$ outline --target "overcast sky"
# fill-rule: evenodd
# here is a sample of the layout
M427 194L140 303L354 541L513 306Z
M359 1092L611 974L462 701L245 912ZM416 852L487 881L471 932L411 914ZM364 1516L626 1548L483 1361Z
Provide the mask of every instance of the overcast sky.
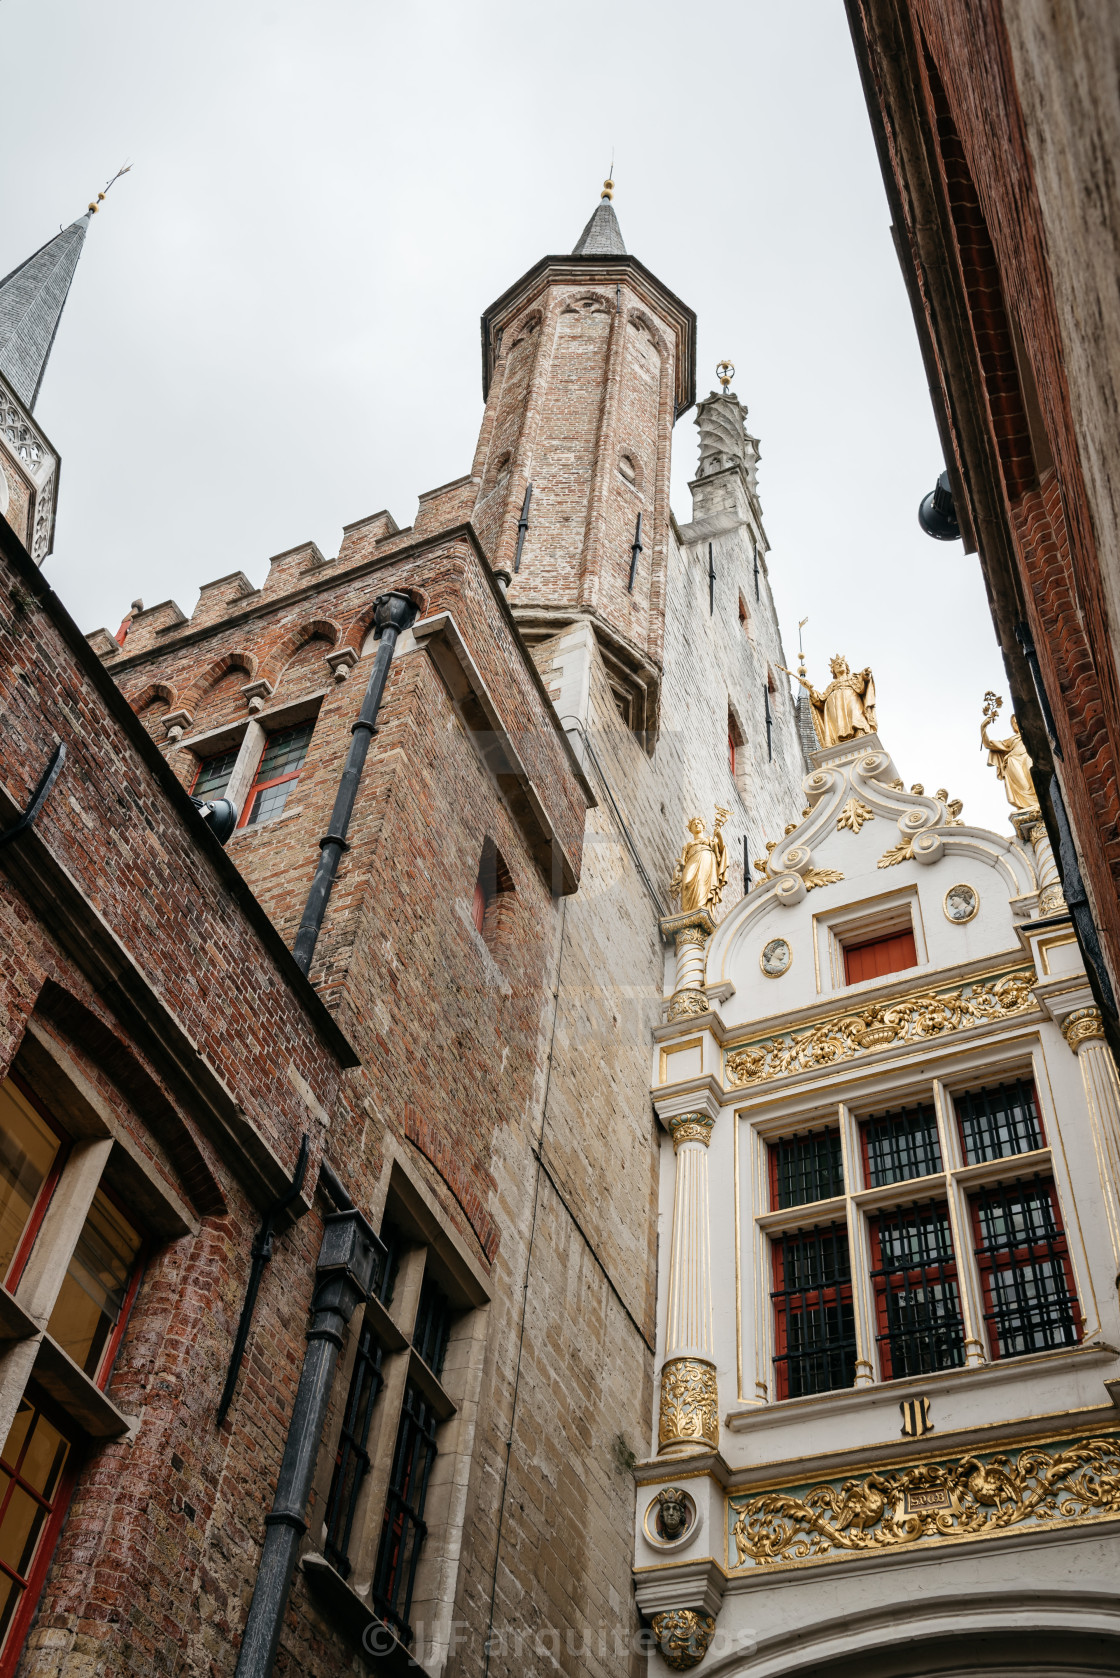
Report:
M617 211L627 246L698 312L700 395L728 355L762 447L760 488L771 548L771 575L790 654L803 616L810 674L823 686L835 650L876 672L881 735L905 778L964 797L966 819L1007 829L1007 802L977 743L983 692L1007 690L975 557L922 535L914 515L943 464L841 0L614 0L521 1L197 0L180 7L138 0L3 0L0 45L6 75L0 274L73 219L125 159L134 163L92 224L35 414L62 455L61 504L49 577L83 627L116 626L134 596L192 607L200 583L240 568L259 584L271 555L311 537L333 555L343 525L383 507L410 524L418 494L468 471L482 410L478 320L482 309L543 254L570 249L594 205L614 151ZM674 510L688 520L697 435L689 413L674 433Z

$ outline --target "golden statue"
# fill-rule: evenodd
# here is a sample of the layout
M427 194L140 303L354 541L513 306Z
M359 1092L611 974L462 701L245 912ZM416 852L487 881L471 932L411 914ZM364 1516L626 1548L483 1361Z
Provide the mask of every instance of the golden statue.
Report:
M852 674L843 655L837 655L829 662L833 679L823 692L818 692L801 672L796 674L782 666L783 671L801 683L808 695L816 734L821 747L827 747L877 732L874 680L870 668Z
M670 884L670 895L679 896L681 912L687 913L710 909L720 902L726 882L728 867L728 854L721 829L731 813L726 807L716 806L713 833L708 838L705 822L696 815L686 824L691 838L684 844Z
M997 775L1004 784L1009 803L1017 810L1032 810L1040 808L1031 775L1032 762L1022 741L1016 717L1011 715L1012 736L1002 741L992 739L988 731L1003 703L1002 698L989 691L984 695L984 711L981 729L982 746L988 749L988 764L996 768Z

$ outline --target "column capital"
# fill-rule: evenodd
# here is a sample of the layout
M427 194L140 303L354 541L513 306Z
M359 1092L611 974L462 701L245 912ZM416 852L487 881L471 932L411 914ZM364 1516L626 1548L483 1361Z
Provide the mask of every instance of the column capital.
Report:
M1061 1022L1061 1031L1072 1051L1076 1054L1083 1044L1096 1040L1104 1041L1105 1035L1101 1015L1098 1007L1093 1006L1076 1010L1070 1014Z
M666 1124L673 1141L675 1153L686 1142L699 1142L706 1148L709 1144L715 1121L713 1116L701 1111L688 1111L668 1118Z

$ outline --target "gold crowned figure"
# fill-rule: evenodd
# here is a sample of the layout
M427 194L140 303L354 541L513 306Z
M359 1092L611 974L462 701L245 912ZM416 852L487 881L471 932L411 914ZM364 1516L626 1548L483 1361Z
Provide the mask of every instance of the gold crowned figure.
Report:
M1017 810L1035 810L1040 807L1031 775L1032 762L1022 741L1016 716L1010 718L1013 734L1005 740L993 740L988 731L1002 705L1002 698L989 691L984 697L984 712L981 727L981 745L989 751L988 764L996 768L997 775L1004 784L1009 803Z
M818 742L822 748L842 743L863 735L875 734L877 727L875 708L876 699L874 681L870 667L852 674L844 655L836 655L829 663L833 679L822 693L815 689L804 675L779 667L800 682L807 692Z
M713 834L707 837L705 822L696 815L687 824L691 838L685 843L679 856L670 886L671 895L680 897L681 913L690 913L712 908L720 902L726 882L728 867L728 854L721 829L731 813L726 807L716 806Z

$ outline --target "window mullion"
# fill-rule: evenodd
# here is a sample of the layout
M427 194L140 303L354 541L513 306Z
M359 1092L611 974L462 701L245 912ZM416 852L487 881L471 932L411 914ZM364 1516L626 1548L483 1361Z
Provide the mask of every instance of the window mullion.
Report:
M266 739L266 732L259 722L251 719L246 728L224 796L234 805L239 821L256 774L256 770L262 756Z
M16 1301L44 1327L49 1319L89 1213L113 1146L112 1138L78 1140L70 1149L15 1293Z
M851 1267L856 1339L855 1386L868 1386L876 1383L874 1292L870 1277L871 1257L868 1225L853 1198L862 1181L862 1168L858 1122L846 1104L840 1104L839 1113L848 1235Z
M948 1207L956 1261L964 1339L965 1367L981 1365L988 1361L988 1352L983 1330L984 1315L983 1290L978 1260L976 1255L968 1196L955 1171L948 1173Z
M770 1210L770 1176L768 1147L756 1128L747 1122L753 1156L752 1182L754 1213L752 1220L754 1264L749 1271L754 1283L755 1359L754 1380L756 1396L764 1402L776 1396L773 1358L775 1354L773 1309L771 1297L772 1279L771 1243L768 1235L759 1225L757 1216Z
M384 1355L381 1372L383 1383L366 1446L370 1459L370 1468L364 1479L356 1504L351 1530L351 1585L362 1597L368 1597L380 1542L383 1512L386 1505L409 1367L409 1351Z

